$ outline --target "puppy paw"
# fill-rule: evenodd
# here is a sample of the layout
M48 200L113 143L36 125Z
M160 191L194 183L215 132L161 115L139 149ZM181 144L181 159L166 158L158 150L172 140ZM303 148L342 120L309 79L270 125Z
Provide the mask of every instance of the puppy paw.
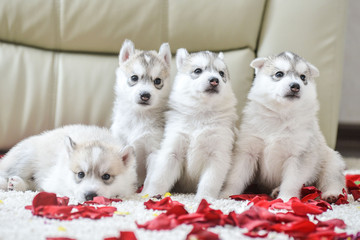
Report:
M270 195L271 197L275 199L278 198L280 190L280 188L278 187L274 189L273 190Z
M6 178L0 177L0 190L6 190L7 188L7 182Z
M337 201L339 194L340 194L342 193L326 192L322 194L322 196L323 200L324 200L329 203L335 203Z
M14 191L12 190L19 191L25 191L26 189L26 184L23 180L23 179L17 176L13 176L9 178L8 183L8 191Z

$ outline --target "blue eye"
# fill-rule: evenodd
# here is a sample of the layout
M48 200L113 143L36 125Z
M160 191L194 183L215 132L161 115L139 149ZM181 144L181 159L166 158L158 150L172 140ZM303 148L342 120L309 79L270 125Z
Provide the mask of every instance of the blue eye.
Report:
M156 85L160 85L162 81L161 80L160 78L156 78L154 81L155 86Z
M105 173L102 177L103 180L109 180L111 176L110 175L106 173L106 175Z
M285 74L281 71L279 71L275 73L275 76L278 78L282 78L284 75Z
M201 74L202 73L202 69L198 68L197 67L194 71L195 74Z
M138 81L138 76L137 75L133 75L132 77L131 75L131 80L134 81Z
M84 172L79 172L77 175L79 176L77 177L81 179L85 177L85 173Z

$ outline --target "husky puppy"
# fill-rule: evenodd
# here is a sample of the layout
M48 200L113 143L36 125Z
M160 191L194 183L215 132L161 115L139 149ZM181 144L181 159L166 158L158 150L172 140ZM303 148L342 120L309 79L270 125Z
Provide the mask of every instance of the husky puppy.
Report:
M175 186L174 191L187 192L196 192L197 198L208 197L217 198L231 164L231 155L234 142L234 129L237 118L235 107L237 101L232 90L228 70L223 60L223 53L217 54L208 51L190 54L184 49L178 49L176 59L178 71L169 100L170 109L167 113L167 119L164 137L161 146L144 186L144 192L150 195L161 194L171 190Z
M236 146L234 163L222 195L227 196L242 193L247 185L254 180L262 187L272 192L273 197L278 197L286 201L293 197L300 197L300 190L303 184L315 184L322 192L322 197L329 202L334 202L345 186L345 182L343 174L344 162L339 154L327 146L318 124L317 115L319 107L314 78L320 75L317 68L296 54L289 52L283 52L276 56L255 59L249 65L255 69L256 76L252 87L248 95L248 102L243 112L243 120Z
M125 40L119 54L119 66L116 71L116 81L115 90L116 98L113 109L113 122L111 128L111 132L116 138L125 140L127 143L135 148L137 166L138 186L142 185L145 179L148 162L152 153L159 148L164 129L164 112L166 109L171 84L170 79L170 71L171 53L168 43L162 44L158 53L154 51L144 51L136 50L133 43L129 40Z
M9 151L0 161L0 189L5 190L12 190L23 191L27 190L55 192L55 193L68 196L73 196L79 201L91 200L95 196L99 195L110 198L121 197L126 197L135 192L136 184L136 165L134 153L132 147L123 145L111 135L110 131L106 129L93 126L75 125L70 125L27 138L20 142Z

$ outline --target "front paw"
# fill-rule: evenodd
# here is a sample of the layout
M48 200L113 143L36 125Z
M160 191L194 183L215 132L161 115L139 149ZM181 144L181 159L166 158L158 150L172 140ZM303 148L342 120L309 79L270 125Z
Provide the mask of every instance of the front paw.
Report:
M26 188L26 184L23 180L23 179L17 176L13 176L9 178L8 183L8 191L14 191L12 190L19 191L23 191L27 190Z
M341 192L326 192L322 194L322 199L323 199L327 202L331 204L331 203L335 203L337 200L339 195L343 193Z
M273 199L274 199L278 198L280 190L280 188L278 187L274 189L273 190L270 195Z

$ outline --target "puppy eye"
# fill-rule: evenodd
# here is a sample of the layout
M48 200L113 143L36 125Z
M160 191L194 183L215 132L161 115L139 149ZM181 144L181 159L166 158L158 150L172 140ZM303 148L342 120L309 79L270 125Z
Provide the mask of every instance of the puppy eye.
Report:
M78 178L82 179L83 178L85 177L85 173L83 172L78 172L77 176L78 174Z
M275 76L278 78L282 78L284 75L285 74L281 71L279 71L275 73Z
M223 77L225 76L223 75L225 75L223 71L219 71L220 76Z
M194 71L195 74L201 74L202 73L202 69L198 68L197 67Z
M154 81L155 86L156 85L160 85L162 81L160 78L156 78Z
M306 76L302 74L301 76L300 74L300 78L303 82L304 81L306 80Z
M133 75L132 77L131 75L131 80L134 81L138 81L138 76L137 75Z
M109 180L110 179L110 175L106 173L106 175L105 173L102 177L103 180Z

